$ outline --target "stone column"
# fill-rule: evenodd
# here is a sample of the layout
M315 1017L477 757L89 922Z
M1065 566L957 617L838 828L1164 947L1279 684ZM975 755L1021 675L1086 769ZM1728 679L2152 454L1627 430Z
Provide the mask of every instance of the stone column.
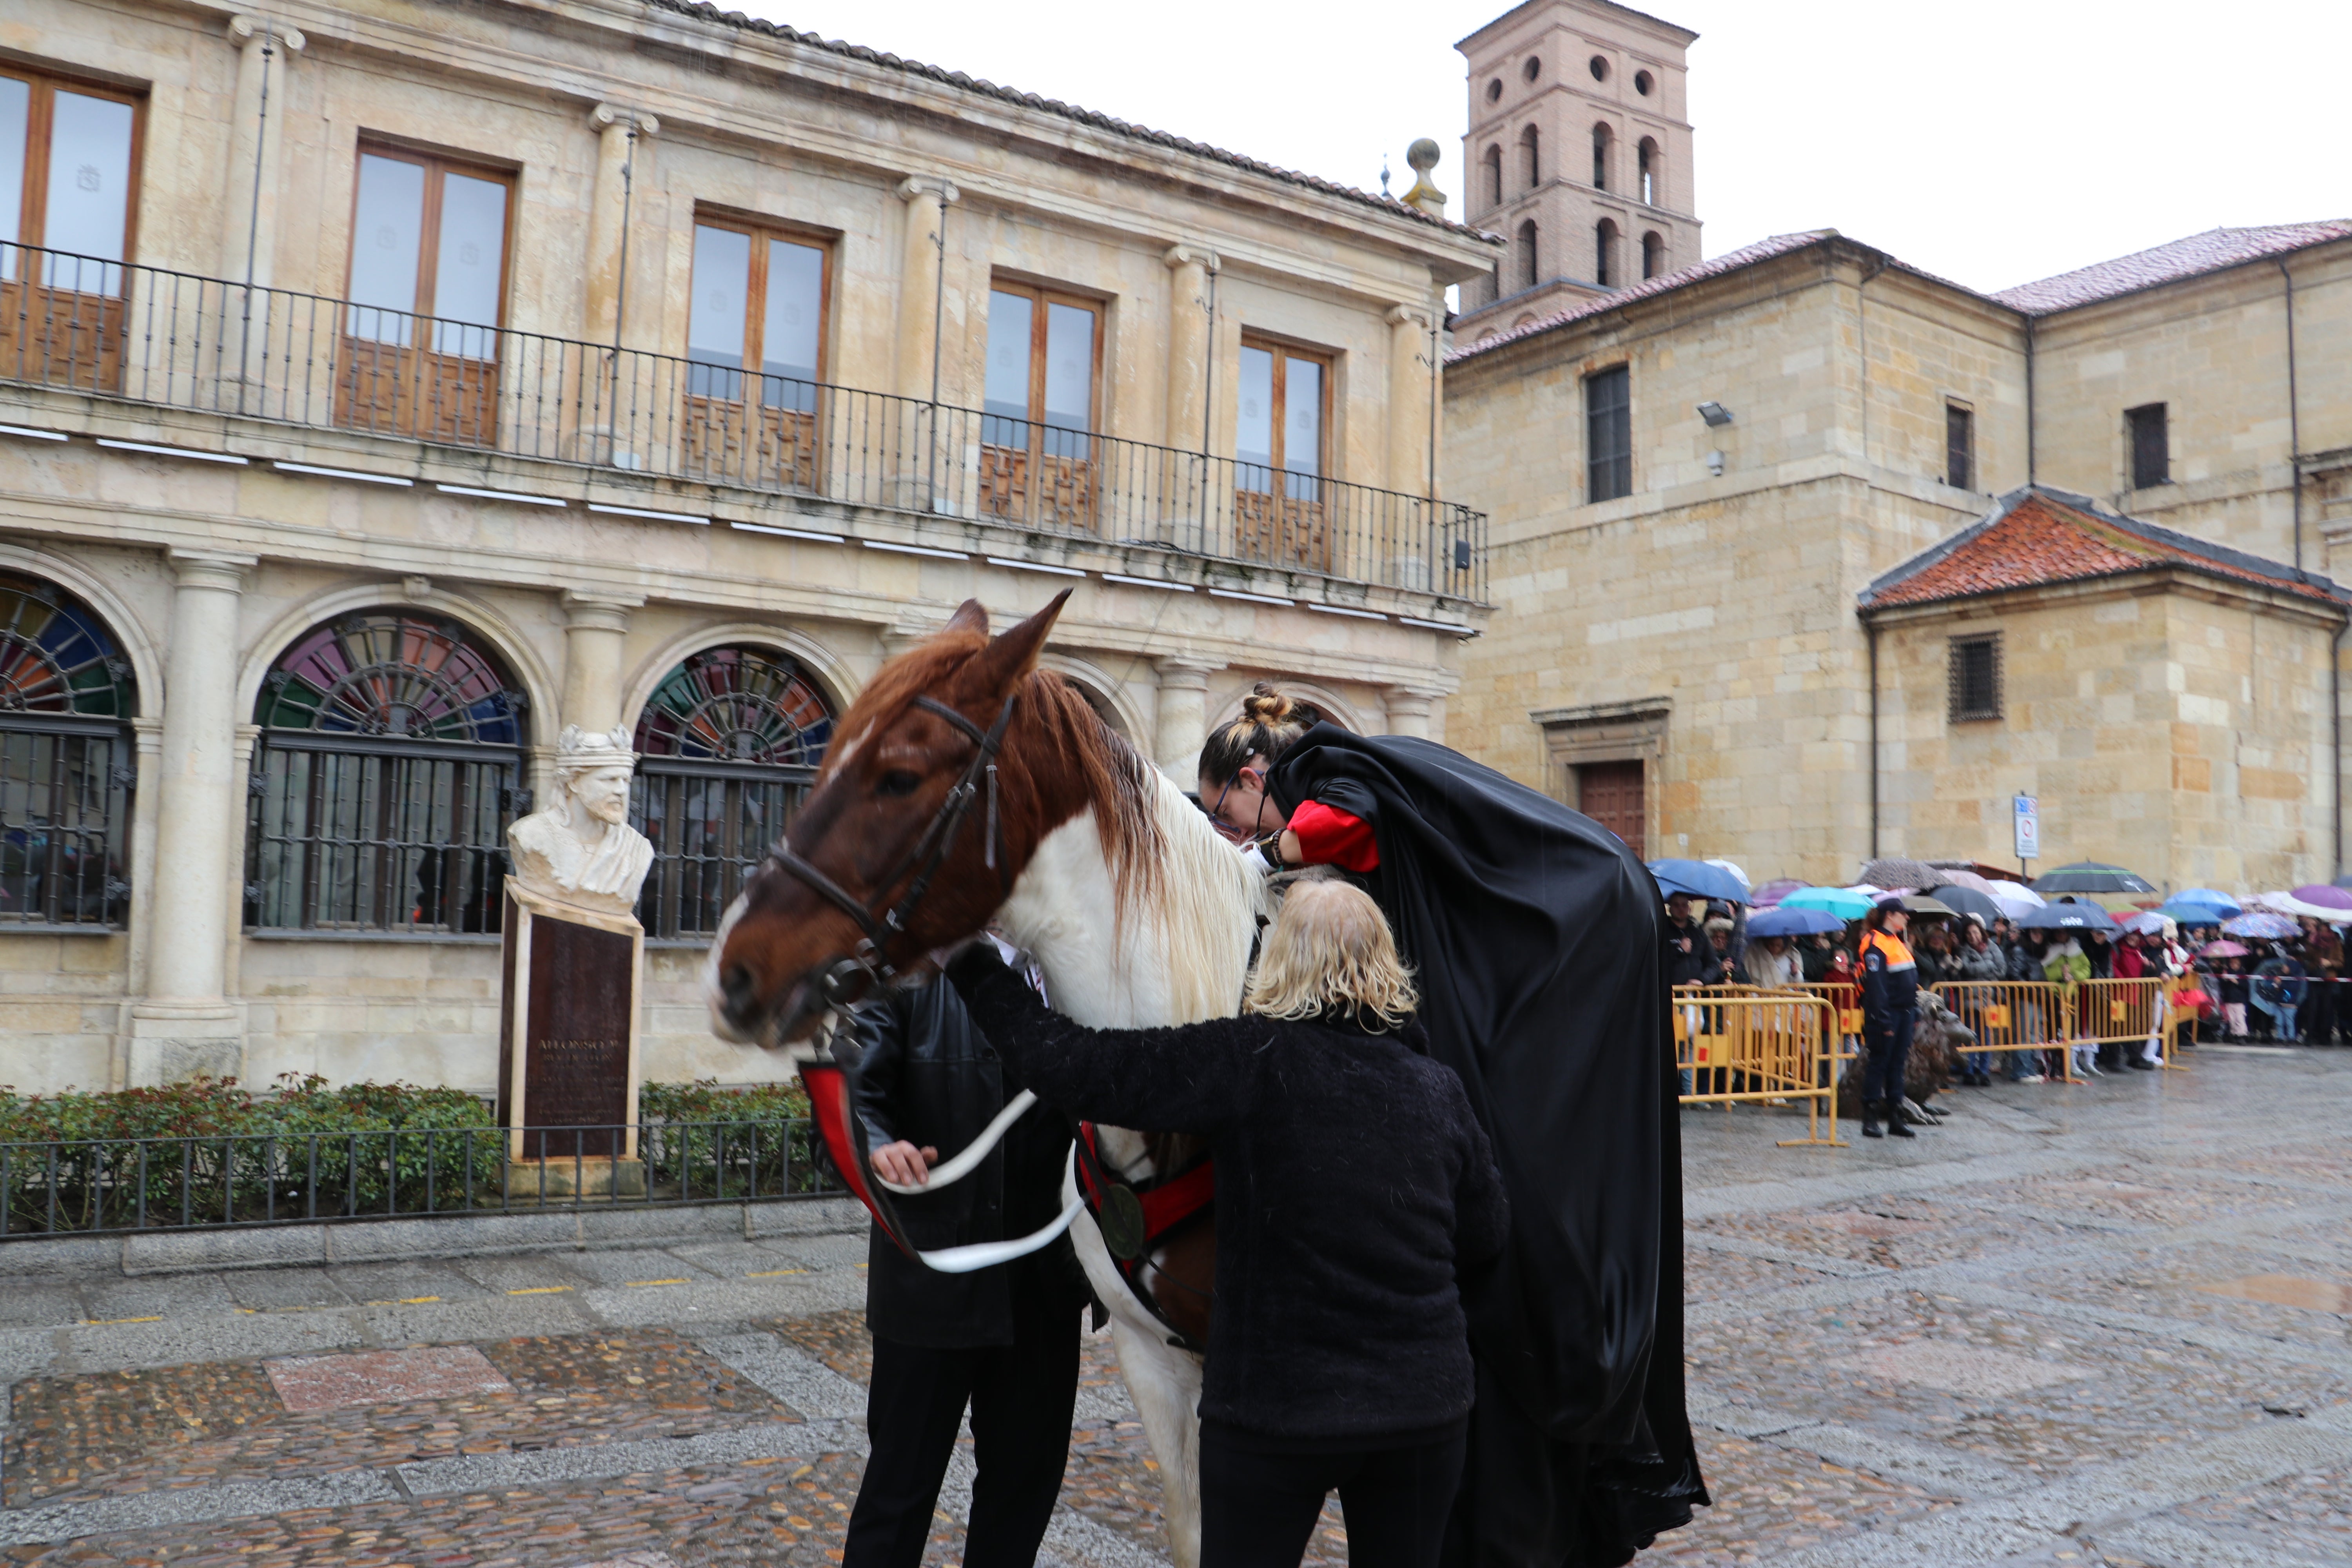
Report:
M1155 756L1160 768L1188 791L1198 783L1200 752L1206 737L1206 684L1210 674L1224 667L1220 664L1188 655L1161 657L1155 661L1158 681Z
M1398 303L1386 313L1391 333L1388 393L1387 489L1405 494L1425 497L1431 493L1429 464L1433 366L1430 333L1432 316L1424 307Z
M561 698L560 725L576 724L592 732L605 732L634 716L621 714L623 655L630 612L644 604L643 596L611 595L566 589L562 594L565 630L565 663Z
M226 176L218 277L242 284L249 275L255 287L269 287L274 274L289 100L286 89L288 67L305 46L305 35L281 22L242 14L229 22L228 37L241 50L232 110L230 153Z
M131 1007L129 1077L133 1085L165 1083L200 1074L237 1075L243 1068L243 1012L225 993L226 950L238 884L232 868L242 840L241 802L236 798L237 716L235 700L241 592L254 556L173 548L169 553L175 581L166 664L152 896L144 998Z
M908 177L896 189L907 207L898 321L895 391L901 396L926 403L933 399L946 208L960 200L960 190L950 182L940 178Z
M1181 452L1209 451L1207 380L1213 344L1210 279L1222 267L1217 254L1202 246L1180 243L1165 251L1162 261L1171 269L1167 399L1164 446Z
M585 291L583 333L588 342L611 345L626 328L623 263L634 203L631 188L644 166L636 157L643 141L659 132L656 116L603 102L593 112L590 119L599 136L598 161L592 196L584 264ZM640 337L657 323L640 323Z
M1384 694L1388 734L1426 739L1439 738L1433 732L1432 718L1434 702L1444 694L1435 688L1400 687L1387 688Z

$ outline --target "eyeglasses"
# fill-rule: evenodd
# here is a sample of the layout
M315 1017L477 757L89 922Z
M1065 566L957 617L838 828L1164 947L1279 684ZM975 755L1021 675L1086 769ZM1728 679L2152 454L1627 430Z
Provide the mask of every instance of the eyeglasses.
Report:
M1234 778L1228 780L1208 814L1214 830L1229 843L1243 844L1250 842L1254 836L1251 831L1237 827L1226 822L1222 816L1222 809L1234 784L1240 782L1241 773L1237 771Z

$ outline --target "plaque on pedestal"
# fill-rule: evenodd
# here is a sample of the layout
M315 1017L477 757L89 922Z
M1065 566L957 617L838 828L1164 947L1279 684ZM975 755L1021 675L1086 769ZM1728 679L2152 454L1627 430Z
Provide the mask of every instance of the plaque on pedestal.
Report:
M509 878L506 885L498 1119L507 1131L510 1192L520 1196L644 1191L635 1132L638 1075L638 978L641 972L642 927L633 916L583 909L536 894Z

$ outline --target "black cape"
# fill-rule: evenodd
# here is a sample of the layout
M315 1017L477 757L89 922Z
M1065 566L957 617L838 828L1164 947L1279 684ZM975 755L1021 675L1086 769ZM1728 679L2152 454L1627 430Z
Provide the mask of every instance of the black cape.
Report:
M1368 822L1381 862L1364 880L1415 970L1433 1055L1457 1070L1493 1145L1510 1198L1514 1237L1499 1271L1467 1294L1480 1391L1446 1563L1466 1568L1613 1568L1707 1501L1685 1408L1679 1125L1659 890L1637 856L1599 824L1458 753L1423 739L1360 736L1325 723L1309 730L1272 772L1268 788L1285 815L1310 798Z

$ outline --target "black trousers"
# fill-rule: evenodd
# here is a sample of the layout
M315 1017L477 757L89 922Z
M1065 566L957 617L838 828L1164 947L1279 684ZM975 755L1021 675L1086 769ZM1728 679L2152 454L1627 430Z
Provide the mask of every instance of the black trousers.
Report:
M1907 1008L1879 1016L1866 1017L1864 1034L1866 1054L1863 1084L1864 1101L1884 1101L1892 1114L1900 1114L1896 1103L1904 1097L1906 1069L1916 1013Z
M1465 1437L1460 1434L1443 1441L1400 1447L1342 1451L1294 1447L1204 1419L1200 1438L1202 1568L1298 1568L1328 1491L1338 1489L1346 1519L1350 1568L1435 1568L1465 1461Z
M931 1349L876 1338L866 1418L871 1449L846 1534L844 1568L918 1568L925 1551L943 1477L969 1402L977 1469L962 1562L969 1568L1032 1568L1061 1487L1070 1438L1078 1366L1079 1310L1021 1310L1016 1295L1015 1343L1006 1348Z

